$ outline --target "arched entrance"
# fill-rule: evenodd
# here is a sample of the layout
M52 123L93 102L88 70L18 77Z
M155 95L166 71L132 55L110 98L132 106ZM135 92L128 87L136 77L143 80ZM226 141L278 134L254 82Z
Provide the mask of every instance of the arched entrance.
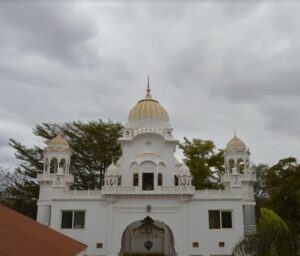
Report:
M153 220L151 217L148 216L142 220L131 223L125 230L122 237L122 243L121 247L120 256L130 255L134 253L138 253L141 255L151 255L151 253L160 253L167 256L175 256L176 254L174 246L174 237L172 232L168 226L165 223Z

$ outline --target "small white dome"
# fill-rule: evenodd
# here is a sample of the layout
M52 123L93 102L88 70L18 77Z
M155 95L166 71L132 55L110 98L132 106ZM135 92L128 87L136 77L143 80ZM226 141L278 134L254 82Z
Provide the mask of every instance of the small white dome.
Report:
M183 175L189 176L191 175L190 170L186 164L184 163L180 166L178 175L181 176L185 176Z
M119 172L117 166L112 162L107 169L106 174L106 176L118 176L119 174Z

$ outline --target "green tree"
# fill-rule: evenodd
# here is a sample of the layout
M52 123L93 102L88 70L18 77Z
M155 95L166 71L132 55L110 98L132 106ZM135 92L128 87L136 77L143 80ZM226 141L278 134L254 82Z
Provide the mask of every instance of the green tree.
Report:
M251 169L255 172L257 181L256 182L254 185L254 189L256 205L256 214L258 220L259 213L259 209L264 206L264 205L268 199L267 189L266 184L266 178L265 178L269 169L270 168L266 165L264 164L261 164L257 165L253 165L252 164Z
M37 136L47 141L55 137L58 133L62 133L66 140L69 142L72 153L71 164L70 168L75 180L72 188L81 189L101 189L102 183L106 169L113 159L116 160L121 156L121 150L117 140L121 135L123 126L119 123L105 122L100 120L86 123L78 121L70 122L62 124L52 123L45 123L38 125L33 129L33 133ZM37 146L29 148L10 138L10 144L16 151L15 156L20 161L20 165L15 171L14 176L17 177L5 190L5 198L2 198L3 203L16 210L30 217L35 218L36 214L36 204L39 192L39 187L35 180L38 173L43 170L43 149Z
M273 210L284 219L287 224L291 227L296 229L298 234L300 233L300 167L297 163L296 158L290 157L281 160L267 171L265 178L266 189L268 196L267 200L264 204Z
M276 256L287 255L292 256L297 255L297 238L293 234L286 223L275 213L272 210L264 208L260 208L261 217L258 223L257 229L257 233L245 236L243 240L238 243L235 247L233 251L233 256L244 256L248 255L263 256Z
M224 169L223 164L224 164L223 151L221 150L216 150L215 146L213 142L209 140L195 139L189 140L185 137L183 142L179 146L183 151L185 157L184 161L189 168L193 177L193 184L196 189L215 188L220 188L220 178L222 173L224 173Z

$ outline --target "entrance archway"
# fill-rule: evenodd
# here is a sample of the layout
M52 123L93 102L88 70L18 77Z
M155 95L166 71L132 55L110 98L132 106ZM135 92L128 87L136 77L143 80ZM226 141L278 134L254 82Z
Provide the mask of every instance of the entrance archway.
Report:
M174 246L174 238L173 234L171 230L165 223L158 221L152 219L152 218L148 216L142 220L131 223L124 231L122 237L120 256L131 255L129 254L138 253L141 255L145 255L153 253L159 253L163 254L167 256L175 256L176 254Z

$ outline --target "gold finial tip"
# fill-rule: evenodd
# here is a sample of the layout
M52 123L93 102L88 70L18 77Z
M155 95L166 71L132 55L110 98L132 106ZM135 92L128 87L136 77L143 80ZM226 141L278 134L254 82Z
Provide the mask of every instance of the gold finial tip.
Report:
M147 87L146 94L145 98L150 99L151 99L150 89L150 85L149 76L147 78Z
M149 95L150 91L150 85L149 76L148 74L147 81L147 92Z

